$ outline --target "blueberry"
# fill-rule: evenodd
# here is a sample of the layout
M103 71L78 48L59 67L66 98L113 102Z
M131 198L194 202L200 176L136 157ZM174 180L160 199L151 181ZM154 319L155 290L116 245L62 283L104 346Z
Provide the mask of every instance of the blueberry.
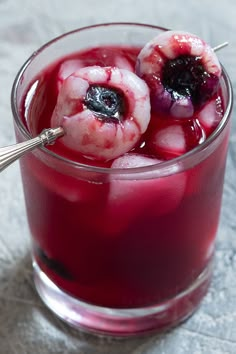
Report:
M64 266L64 265L59 262L58 261L48 257L42 249L38 247L35 247L35 250L36 254L42 262L47 267L61 277L67 280L73 280L73 278L72 276Z
M91 85L87 91L85 101L85 105L100 119L119 123L124 112L124 99L123 94L116 89L95 85Z
M215 83L218 79L217 77L209 73L205 70L200 58L193 56L180 56L178 57L167 61L163 69L162 83L165 88L171 95L174 101L183 97L191 97L192 102L196 105L200 105L206 101L212 94L212 90L214 89Z

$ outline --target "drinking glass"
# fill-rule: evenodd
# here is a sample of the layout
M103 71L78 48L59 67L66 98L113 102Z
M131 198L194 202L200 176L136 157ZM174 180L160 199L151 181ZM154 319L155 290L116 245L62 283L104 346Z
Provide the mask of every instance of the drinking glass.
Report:
M20 162L27 214L32 243L32 255L35 286L44 303L59 317L74 327L91 332L119 336L127 336L170 328L190 316L199 305L209 286L213 268L213 260L216 234L219 221L232 106L232 86L224 68L221 80L221 93L224 104L224 115L216 129L204 142L189 152L172 160L150 166L125 169L114 169L95 167L78 163L57 154L44 147L35 150L22 157ZM46 44L31 56L18 73L12 89L12 108L17 142L24 142L32 137L22 113L22 103L25 96L34 94L28 88L37 85L37 78L40 72L56 61L73 53L93 47L106 46L143 47L146 42L165 30L159 27L133 23L111 23L82 28L63 35Z

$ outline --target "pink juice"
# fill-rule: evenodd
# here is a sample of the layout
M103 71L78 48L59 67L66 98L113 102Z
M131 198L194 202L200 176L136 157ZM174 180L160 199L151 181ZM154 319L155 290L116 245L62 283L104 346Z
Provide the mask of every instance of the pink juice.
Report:
M33 239L34 256L41 269L57 286L70 295L91 304L114 308L133 308L149 306L164 302L174 297L193 283L211 261L213 255L214 243L219 217L224 176L227 135L213 153L201 162L185 171L152 180L134 181L107 180L102 183L93 183L64 174L56 169L36 160L35 155L29 155L22 160L22 166L28 218ZM101 47L77 53L72 56L67 57L43 70L37 78L37 87L31 88L30 100L23 100L21 110L22 120L33 135L50 126L50 121L56 102L58 91L58 72L62 62L72 59L80 59L83 66L97 65L102 66L113 66L117 57L124 58L133 69L140 48L124 47ZM156 155L149 141L155 125L170 128L175 122L164 115L156 117L152 112L150 127L131 152L157 158L164 161L178 156L182 153L177 148L167 151L160 148ZM220 122L216 121L206 130L202 124L194 131L190 119L180 124L186 138L186 152L197 146L202 137L208 138ZM48 148L52 151L68 159L78 162L101 167L110 167L113 161L99 162L74 153L59 141ZM220 110L225 110L220 91L211 99L220 101Z

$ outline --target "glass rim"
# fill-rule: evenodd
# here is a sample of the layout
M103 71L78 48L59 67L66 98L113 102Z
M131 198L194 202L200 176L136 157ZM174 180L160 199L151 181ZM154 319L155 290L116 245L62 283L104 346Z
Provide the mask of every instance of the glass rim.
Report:
M170 160L164 161L154 164L146 166L127 168L121 168L99 167L85 164L74 161L57 154L43 146L38 148L49 157L75 168L86 171L107 174L134 174L154 171L156 170L165 171L170 169L174 165L176 165L182 162L191 160L197 154L204 150L214 142L226 126L231 114L233 106L233 90L231 81L223 65L220 62L222 69L222 75L226 88L228 96L227 105L225 109L224 115L216 128L210 136L205 141L186 153ZM22 121L17 108L17 101L16 99L18 86L24 74L28 67L38 55L50 46L64 38L79 32L86 31L92 29L112 26L116 27L126 26L137 27L143 27L165 31L169 29L162 27L144 23L130 22L110 22L106 23L102 23L79 28L69 31L58 36L47 42L32 53L19 70L12 85L11 96L11 105L14 121L17 127L26 139L30 139L34 138L26 128Z

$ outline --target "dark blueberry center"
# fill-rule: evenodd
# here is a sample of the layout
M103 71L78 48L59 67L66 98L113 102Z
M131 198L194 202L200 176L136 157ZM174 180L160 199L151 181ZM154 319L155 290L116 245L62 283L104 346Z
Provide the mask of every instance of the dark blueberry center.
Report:
M166 90L171 93L172 99L176 100L182 97L191 97L193 103L197 104L209 97L203 97L210 94L210 92L205 92L206 86L213 86L207 81L212 80L211 75L207 73L203 66L200 58L192 56L180 56L172 60L169 60L165 65L163 72L162 82ZM210 90L212 91L212 87L209 87Z
M96 85L91 85L88 90L85 99L85 103L88 109L90 109L98 118L103 120L117 122L121 121L122 117L124 113L124 98L123 93L114 88L110 88Z
M56 260L53 259L48 257L43 251L43 250L38 247L35 247L35 251L37 255L44 264L50 269L63 278L67 279L68 280L72 280L72 276L71 275L66 269L63 264L62 264Z

